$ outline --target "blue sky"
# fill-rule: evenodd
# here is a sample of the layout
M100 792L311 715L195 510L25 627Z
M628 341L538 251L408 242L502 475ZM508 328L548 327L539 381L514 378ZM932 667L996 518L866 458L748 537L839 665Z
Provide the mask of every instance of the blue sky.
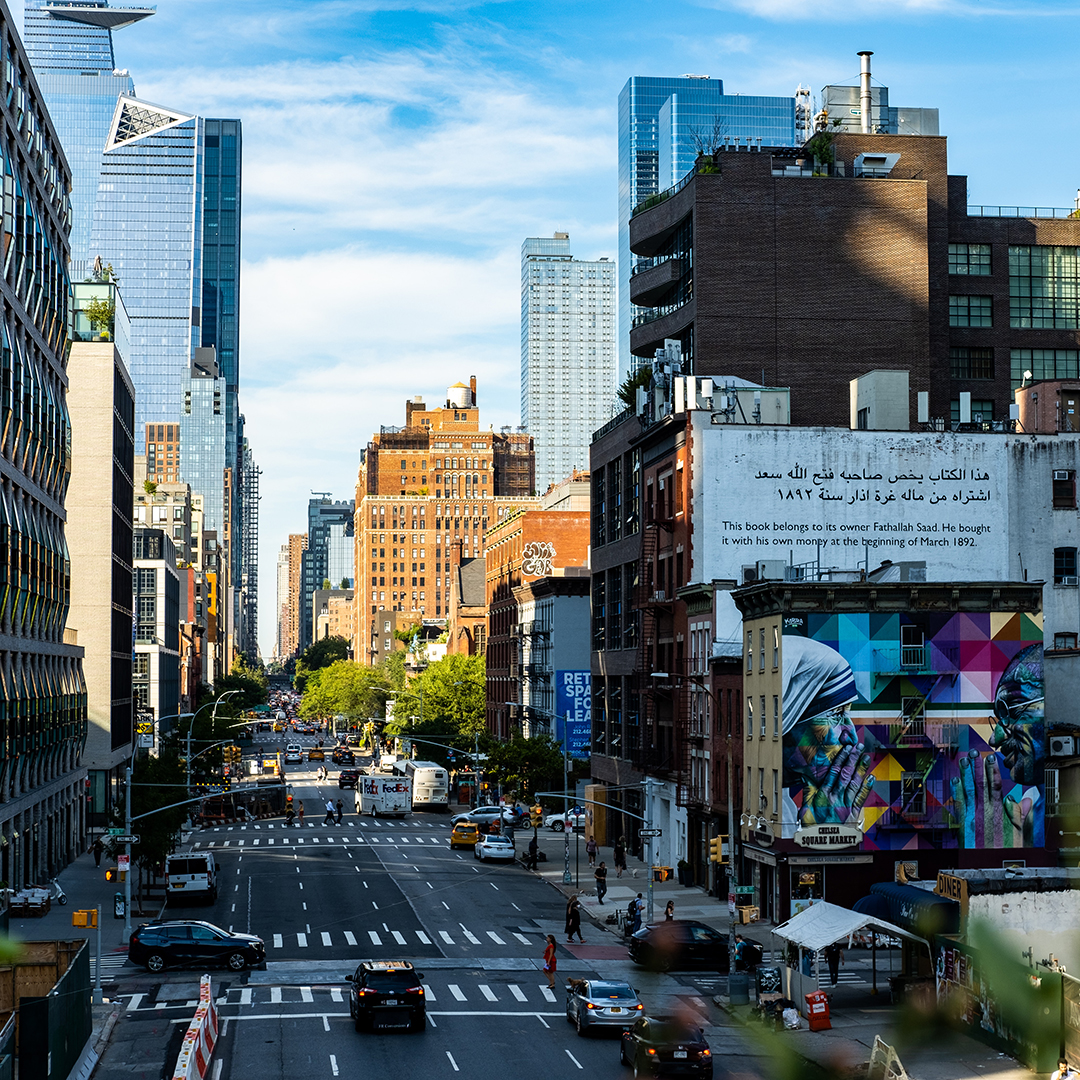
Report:
M477 374L482 421L499 426L519 420L519 249L523 238L565 229L579 258L616 255L616 100L627 76L696 73L723 78L727 93L792 94L797 86L858 81L858 50L873 49L875 79L889 86L892 105L939 107L953 172L968 174L970 202L1071 207L1080 180L1075 79L1080 0L896 0L827 5L789 0L609 0L471 3L463 0L158 0L156 16L116 34L117 63L131 70L139 96L161 105L244 120L244 165L241 401L262 477L260 639L267 657L273 642L277 550L291 532L303 531L310 489L353 497L359 449L380 424L402 423L406 395L439 401L447 384Z

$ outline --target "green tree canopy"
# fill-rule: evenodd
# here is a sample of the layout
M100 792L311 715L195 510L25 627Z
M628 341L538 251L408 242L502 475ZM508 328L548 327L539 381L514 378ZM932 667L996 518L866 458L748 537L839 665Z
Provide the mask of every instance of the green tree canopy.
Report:
M336 661L348 659L350 645L346 638L339 636L329 636L314 643L305 650L296 662L294 685L298 691L304 692L306 681L312 672L327 667Z
M362 720L382 715L388 685L382 670L346 660L339 660L311 673L307 678L300 709L300 716L305 719L328 719L339 714L351 720Z
M486 775L516 792L519 799L531 800L535 792L555 790L562 787L564 762L561 746L548 734L527 738L516 733L509 742L492 742L484 769Z
M240 691L226 699L226 704L241 711L252 709L256 705L267 703L267 680L265 672L260 665L250 665L242 656L237 658L229 674L218 677L213 688L213 697L219 699L228 691Z
M131 812L134 819L143 814L151 815L135 822L133 827L140 838L140 843L132 848L132 859L143 868L150 868L164 862L165 857L174 850L176 836L191 809L188 805L165 810L160 809L187 798L184 787L185 769L179 758L175 741L170 741L163 746L158 756L144 756L136 759L132 776ZM124 825L123 806L121 802L114 810L114 823L119 826Z

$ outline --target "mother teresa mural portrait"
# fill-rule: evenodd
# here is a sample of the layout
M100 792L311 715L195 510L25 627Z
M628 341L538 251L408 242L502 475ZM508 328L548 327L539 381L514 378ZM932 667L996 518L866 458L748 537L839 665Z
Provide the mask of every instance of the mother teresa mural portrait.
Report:
M858 698L854 676L849 663L833 648L811 638L783 635L782 734L783 738L784 836L793 836L796 822L806 825L833 823L858 825L862 808L875 782L869 772L872 756L859 741L850 713L850 704Z

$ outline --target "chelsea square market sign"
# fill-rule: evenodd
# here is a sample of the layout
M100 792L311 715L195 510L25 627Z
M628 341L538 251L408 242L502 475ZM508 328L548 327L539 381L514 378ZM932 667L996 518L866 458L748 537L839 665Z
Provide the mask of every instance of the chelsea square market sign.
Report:
M795 843L807 848L820 849L832 849L856 846L861 843L863 836L862 830L856 827L845 825L810 825L797 830L794 836Z

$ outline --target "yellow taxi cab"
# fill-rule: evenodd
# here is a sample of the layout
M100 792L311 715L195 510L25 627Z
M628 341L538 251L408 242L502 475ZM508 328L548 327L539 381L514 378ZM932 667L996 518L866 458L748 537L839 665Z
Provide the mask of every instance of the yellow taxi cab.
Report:
M273 731L279 733L284 731L284 725L276 721L273 726Z
M450 849L458 847L473 848L480 839L480 828L475 822L459 822L453 826L450 838Z

